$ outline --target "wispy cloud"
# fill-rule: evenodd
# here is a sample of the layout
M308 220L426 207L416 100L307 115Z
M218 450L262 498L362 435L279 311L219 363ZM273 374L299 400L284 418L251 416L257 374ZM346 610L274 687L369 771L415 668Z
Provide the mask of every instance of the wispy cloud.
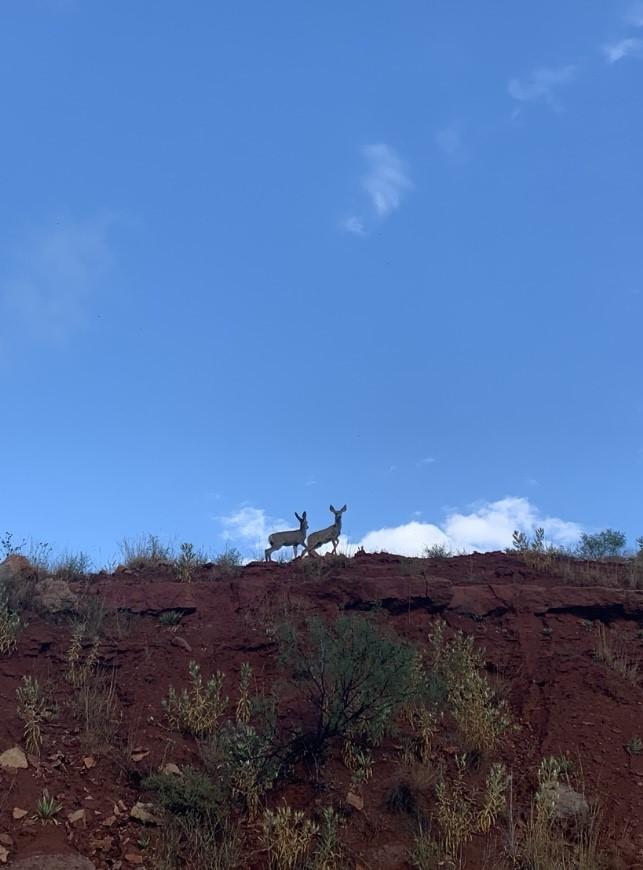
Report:
M643 27L643 0L639 0L639 2L632 3L626 15L626 19L627 23L635 27Z
M453 162L461 162L467 159L468 154L464 142L462 134L457 127L450 125L437 130L434 136L435 143L438 148L446 158Z
M613 64L628 57L643 57L643 40L638 38L625 38L618 41L604 45L602 51L608 64Z
M381 218L388 217L391 213L399 208L403 194L414 187L407 174L404 164L391 147L384 144L377 144L364 147L364 154L369 165L369 170L363 181L363 187L369 196L376 214Z
M577 74L578 68L574 65L566 65L561 67L551 68L539 68L533 71L530 75L523 79L513 78L508 82L508 92L513 99L520 102L543 102L555 109L559 109L560 105L557 99L557 91L561 86L571 83Z
M360 236L366 236L366 227L363 219L353 215L341 221L340 226L347 232Z
M65 339L85 323L101 277L113 260L108 235L114 220L113 216L100 216L87 219L61 218L30 234L18 243L8 257L9 265L4 275L0 275L0 315L5 332L27 333L37 338L57 342Z
M399 208L405 194L414 188L405 165L394 149L383 143L364 146L363 154L368 169L362 179L361 186L368 200L368 207L360 213L350 215L340 222L340 227L347 232L360 236L368 235L369 226L375 221L383 221Z
M382 550L411 556L421 554L425 548L437 545L443 546L454 552L488 551L502 549L511 546L513 530L519 530L531 534L536 527L543 526L548 541L562 545L573 545L580 536L582 529L578 523L544 515L528 499L519 497L507 497L502 499L477 505L468 512L451 511L441 524L414 521L395 527L388 527L368 532L358 544L368 551Z
M426 466L432 464L436 462L436 458L428 456L423 458L419 460L417 464L420 466Z

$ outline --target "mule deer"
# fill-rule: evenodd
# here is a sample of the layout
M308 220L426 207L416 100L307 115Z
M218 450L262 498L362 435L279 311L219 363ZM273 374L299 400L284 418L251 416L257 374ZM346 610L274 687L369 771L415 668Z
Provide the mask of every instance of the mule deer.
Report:
M308 528L307 515L305 510L301 517L295 511L295 515L300 524L300 529L272 533L269 537L269 542L270 546L265 551L265 561L271 561L271 554L282 547L287 546L292 546L293 550L294 558L297 558L297 550L298 546L305 548L306 533Z
M311 533L308 537L304 554L313 555L314 551L321 546L328 543L333 543L333 553L335 555L341 533L342 519L342 514L347 510L346 503L341 509L337 510L331 505L329 509L335 515L335 523L324 529Z

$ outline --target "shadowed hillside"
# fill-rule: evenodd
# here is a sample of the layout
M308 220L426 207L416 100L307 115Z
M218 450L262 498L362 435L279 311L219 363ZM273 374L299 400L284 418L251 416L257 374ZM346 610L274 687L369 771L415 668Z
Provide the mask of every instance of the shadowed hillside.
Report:
M643 572L637 561L591 562L538 555L490 553L439 559L360 554L275 563L182 565L163 560L90 576L44 578L20 555L0 564L0 860L12 862L37 854L80 853L96 867L281 868L596 868L643 867L643 694L640 665L643 646Z

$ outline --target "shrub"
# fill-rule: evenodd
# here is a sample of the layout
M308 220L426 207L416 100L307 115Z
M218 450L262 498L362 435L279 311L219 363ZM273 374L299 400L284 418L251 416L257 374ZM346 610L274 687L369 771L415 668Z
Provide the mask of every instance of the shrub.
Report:
M58 803L56 799L45 790L36 805L36 812L34 818L40 820L43 825L51 823L58 825L58 821L55 817L62 809L62 805Z
M260 801L264 794L271 789L279 773L281 764L274 743L274 735L269 731L261 731L249 724L242 722L227 722L219 731L206 751L206 758L222 780L226 782L232 800L241 800L251 817L255 816L258 810Z
M66 553L62 555L55 561L51 567L51 571L56 577L69 581L74 581L82 579L90 572L92 565L92 560L86 553L82 552L76 553Z
M608 528L600 532L593 534L582 533L577 549L577 553L579 557L590 560L598 560L608 558L614 558L622 555L626 542L626 537L622 532Z
M424 551L424 557L429 559L450 558L453 554L449 548L445 545L439 544L434 544L434 545L426 547Z
M158 773L153 774L142 781L142 787L155 792L158 803L165 810L176 815L211 816L219 820L225 816L226 796L220 785L204 773L188 766L183 769L181 775Z
M298 631L291 624L282 625L278 632L282 660L292 671L303 687L305 694L315 711L315 725L308 737L313 747L319 749L329 739L335 737L360 736L377 743L390 729L393 719L403 706L413 702L419 695L416 667L416 652L410 645L380 631L369 618L343 615L337 618L333 624L328 625L315 617L308 619L305 633Z
M322 810L321 821L315 851L312 857L311 870L339 870L347 865L339 839L338 832L338 817L332 807L327 807Z
M191 686L189 690L184 688L179 695L172 686L168 691L168 696L163 702L170 726L174 729L198 737L202 737L212 734L216 728L228 702L228 698L221 695L222 691L224 675L217 671L205 684L198 663L191 661L188 666Z
M213 564L216 569L217 576L228 577L237 577L241 572L241 568L243 561L243 557L237 548L228 548L214 559Z

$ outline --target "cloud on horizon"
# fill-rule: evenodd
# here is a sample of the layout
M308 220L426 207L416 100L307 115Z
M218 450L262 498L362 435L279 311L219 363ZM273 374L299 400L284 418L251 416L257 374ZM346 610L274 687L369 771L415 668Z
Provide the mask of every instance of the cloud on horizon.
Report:
M542 514L537 507L524 497L508 496L502 499L473 506L469 512L449 511L441 524L422 522L415 520L395 527L385 527L367 532L358 542L342 535L340 546L341 551L352 553L360 546L368 552L384 551L409 556L420 556L427 547L439 545L455 553L462 552L501 550L512 545L513 530L521 530L531 535L536 527L543 526L548 542L565 546L573 545L579 538L583 528L577 523ZM218 518L224 529L223 538L242 549L251 545L253 554L263 553L271 531L295 527L283 521L271 519L262 508L245 507L231 516ZM311 531L324 526L311 523Z
M403 196L414 187L405 165L393 148L383 143L370 145L364 146L363 153L368 169L361 182L362 188L368 199L368 215L360 214L351 215L343 219L340 224L343 230L358 236L365 236L368 231L368 224L373 221L383 221L400 207Z
M561 67L551 68L539 68L533 71L525 79L512 78L508 84L508 92L513 99L520 102L542 102L555 109L561 108L556 96L558 88L573 81L579 69L574 65L566 65Z

